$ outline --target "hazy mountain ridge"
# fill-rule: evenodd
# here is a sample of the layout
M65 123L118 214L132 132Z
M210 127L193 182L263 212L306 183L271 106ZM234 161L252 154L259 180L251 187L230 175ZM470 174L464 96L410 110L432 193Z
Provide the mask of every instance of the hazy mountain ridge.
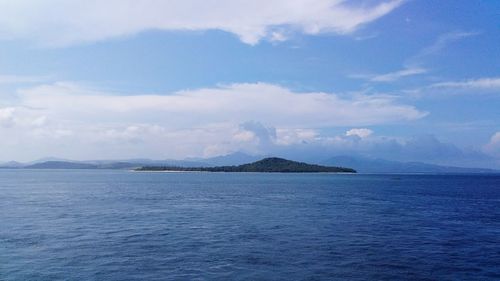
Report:
M332 164L353 167L360 173L500 173L500 171L498 170L482 168L471 168L451 166L446 166L417 162L401 162L375 158L347 156L335 156L319 163L324 164Z
M26 163L22 163L14 161L6 162L0 164L0 168L9 169L118 169L134 169L145 166L161 166L184 167L203 167L230 166L241 165L254 162L264 158L264 156L249 155L241 152L237 152L231 154L209 158L188 158L184 160L179 160L169 159L163 160L141 159L105 160L98 160L76 161L50 157ZM480 168L471 168L446 166L417 162L402 162L357 156L345 156L335 156L325 159L327 160L307 161L309 162L321 165L332 166L351 167L361 173L500 173L499 170Z
M30 165L29 165L22 168L31 169L97 169L98 167L97 165L82 163L75 162L57 161L49 161L45 162L42 162Z

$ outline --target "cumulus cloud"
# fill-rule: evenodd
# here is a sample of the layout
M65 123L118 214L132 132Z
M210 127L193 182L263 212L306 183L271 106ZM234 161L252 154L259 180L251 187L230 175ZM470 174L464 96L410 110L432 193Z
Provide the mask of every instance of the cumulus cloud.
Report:
M4 127L9 127L13 125L14 123L14 115L15 109L10 107L11 108L0 108L0 125Z
M24 128L29 129L42 126L46 123L46 116L34 110L28 108L22 107L0 107L0 127L20 127Z
M2 0L0 4L0 38L9 39L25 39L32 40L48 45L65 45L84 42L92 42L110 38L131 35L147 30L176 30L185 31L208 30L220 30L236 34L244 43L255 44L264 38L281 41L286 39L285 32L292 31L308 34L331 33L344 34L353 32L361 26L377 19L389 13L402 4L404 0L387 0L372 4L364 3L359 4L349 3L343 0L276 0L272 1L256 0L187 0L177 1L145 0L141 1L127 0L77 0L73 1L57 0L30 1L26 0L9 1Z
M356 136L361 138L365 138L368 137L373 134L373 131L369 129L363 128L357 128L349 130L344 134L347 136Z
M277 129L277 133L276 144L281 145L303 144L307 143L311 143L317 140L320 134L317 130L311 129L298 128L293 129L281 128Z
M254 136L254 140L258 140L258 145L261 146L266 147L273 144L275 142L276 138L276 129L274 128L268 128L259 122L252 121L248 121L241 124L240 125L240 129L244 132L250 133Z
M500 158L500 132L496 132L490 139L490 141L485 145L483 150L487 153L493 156Z

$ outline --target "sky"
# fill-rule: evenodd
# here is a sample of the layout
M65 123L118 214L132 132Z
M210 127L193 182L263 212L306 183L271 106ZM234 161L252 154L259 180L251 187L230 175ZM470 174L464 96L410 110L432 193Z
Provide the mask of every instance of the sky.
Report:
M0 0L0 161L30 161L49 156L76 160L144 158L159 159L181 159L193 157L210 157L238 152L254 155L273 155L308 161L316 161L338 155L349 155L470 167L500 168L500 0L366 0L354 1L332 0L184 0L180 1L134 0Z

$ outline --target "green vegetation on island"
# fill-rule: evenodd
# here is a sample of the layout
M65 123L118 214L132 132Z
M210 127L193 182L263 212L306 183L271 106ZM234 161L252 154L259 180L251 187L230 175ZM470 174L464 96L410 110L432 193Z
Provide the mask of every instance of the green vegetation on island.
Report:
M134 170L139 171L186 171L215 172L254 172L277 173L352 173L356 173L355 169L340 167L324 166L293 161L280 158L273 157L271 158L266 158L252 163L235 166L200 167L186 167L164 166L145 166Z

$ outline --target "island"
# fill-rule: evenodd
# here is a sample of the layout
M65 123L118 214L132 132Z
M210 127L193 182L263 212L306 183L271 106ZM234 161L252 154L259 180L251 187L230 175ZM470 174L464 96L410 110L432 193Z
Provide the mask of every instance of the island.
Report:
M164 171L207 172L250 172L273 173L356 173L356 170L350 168L330 166L324 166L293 161L281 158L274 157L270 157L251 163L235 166L198 167L187 167L165 166L144 166L133 170L136 171Z

